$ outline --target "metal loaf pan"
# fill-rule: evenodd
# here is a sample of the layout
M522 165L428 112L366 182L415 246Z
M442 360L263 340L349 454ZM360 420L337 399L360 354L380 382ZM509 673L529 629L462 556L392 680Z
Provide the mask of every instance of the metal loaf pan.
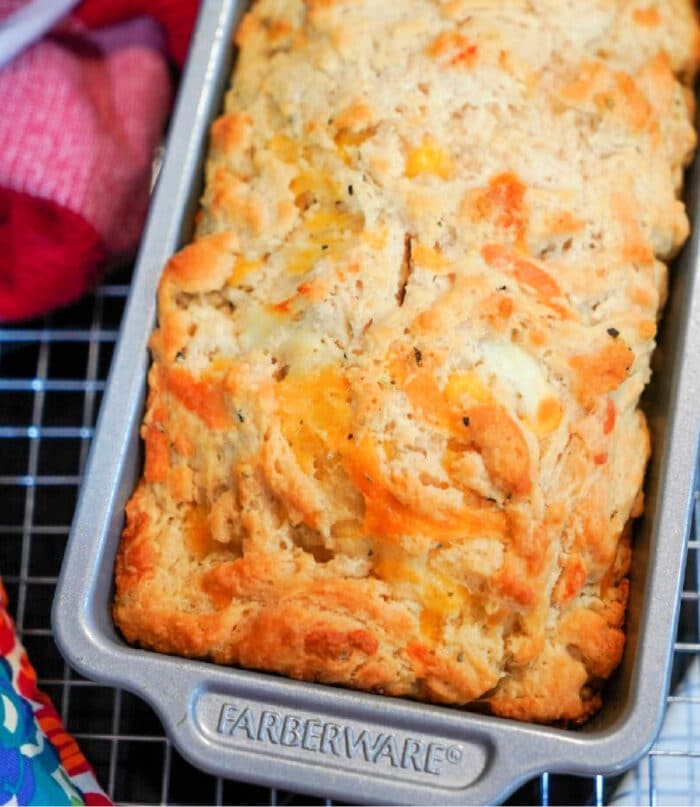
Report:
M636 526L627 648L622 666L606 688L604 709L580 731L534 726L458 710L288 680L271 675L161 655L128 646L116 632L110 615L113 563L123 523L123 509L140 472L139 422L142 416L148 360L147 341L154 322L157 281L166 259L189 237L201 187L208 126L220 108L233 56L232 35L246 4L237 0L205 0L175 114L165 160L152 208L54 604L53 619L57 642L70 663L87 677L135 692L155 707L176 747L196 765L217 775L356 802L445 804L492 803L503 799L526 779L545 771L584 775L617 773L636 762L654 741L662 719L679 606L695 468L700 392L700 293L697 287L698 231L674 267L671 294L656 357L656 375L645 402L653 434L654 453L647 481L647 515ZM689 205L693 219L698 219L697 168L690 181Z

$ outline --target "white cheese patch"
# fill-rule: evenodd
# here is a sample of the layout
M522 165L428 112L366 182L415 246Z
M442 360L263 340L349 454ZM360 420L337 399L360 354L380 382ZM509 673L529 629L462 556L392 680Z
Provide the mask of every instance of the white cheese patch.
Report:
M307 374L327 365L337 363L339 356L339 350L335 345L308 328L297 327L286 341L279 347L282 360L289 365L291 373Z
M248 351L263 347L269 347L276 342L275 334L279 332L283 317L279 314L270 312L261 305L251 300L242 307L240 323L240 343L243 350Z
M534 419L543 400L555 396L552 388L547 381L539 364L524 350L514 344L490 341L485 341L480 344L484 366L488 372L508 383L519 397L526 416Z

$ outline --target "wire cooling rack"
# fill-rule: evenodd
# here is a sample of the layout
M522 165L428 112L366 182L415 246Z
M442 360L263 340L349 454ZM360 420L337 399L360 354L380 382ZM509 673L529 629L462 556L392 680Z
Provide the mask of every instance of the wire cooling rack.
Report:
M17 326L0 327L0 565L19 632L38 672L41 687L50 694L68 729L76 736L108 794L122 804L331 804L326 800L215 778L194 769L173 749L153 711L131 694L87 681L65 664L53 641L50 625L50 609L82 475L128 291L129 272L124 270L79 304L46 318ZM697 504L683 596L681 621L674 656L674 683L666 729L649 756L624 780L598 776L588 779L545 774L517 791L508 804L694 804L700 801L700 657L698 564L700 508Z

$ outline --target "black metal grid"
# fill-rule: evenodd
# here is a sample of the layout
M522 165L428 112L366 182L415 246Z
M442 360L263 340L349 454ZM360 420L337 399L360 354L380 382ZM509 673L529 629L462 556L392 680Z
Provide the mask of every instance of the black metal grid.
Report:
M81 677L64 662L53 641L50 625L50 608L87 455L128 291L129 271L123 270L81 303L40 320L0 328L0 566L19 633L38 672L40 685L52 698L68 730L74 734L95 768L99 780L112 799L125 804L331 804L326 800L210 777L189 765L169 743L153 710L129 693L96 684ZM632 804L693 803L700 798L700 736L696 737L694 722L700 723L700 666L690 666L691 674L670 699L676 715L672 736L664 736L634 774L622 783L599 776L587 779L545 774L522 788L508 802L514 804L606 804L619 797ZM676 680L700 652L698 628L699 595L696 558L700 544L693 531L674 666Z

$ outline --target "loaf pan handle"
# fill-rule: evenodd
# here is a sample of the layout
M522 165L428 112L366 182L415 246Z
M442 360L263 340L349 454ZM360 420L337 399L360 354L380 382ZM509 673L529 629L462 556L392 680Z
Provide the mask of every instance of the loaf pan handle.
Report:
M275 695L271 694L269 676L237 670L234 679L228 670L207 670L207 676L180 675L157 685L148 693L176 747L191 763L216 775L252 781L265 786L341 799L353 792L356 802L420 804L479 804L499 802L528 777L547 767L535 744L529 755L497 753L488 730L478 718L457 713L458 720L446 720L443 732L417 730L415 716L403 718L398 701L356 693L354 709L337 700L337 691L330 687L319 690L297 682L274 680Z

